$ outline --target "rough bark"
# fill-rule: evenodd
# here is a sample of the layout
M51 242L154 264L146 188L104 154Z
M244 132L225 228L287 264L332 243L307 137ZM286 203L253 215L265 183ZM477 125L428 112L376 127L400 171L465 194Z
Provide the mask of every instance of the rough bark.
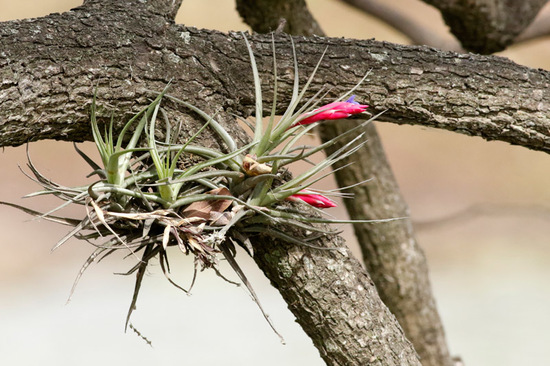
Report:
M422 250L416 241L410 219L404 219L381 226L369 224L353 224L354 231L359 243L367 271L376 285L380 297L396 317L403 328L407 337L413 344L420 357L423 366L440 366L453 364L447 345L443 326L437 310L431 287L426 259ZM408 208L402 197L390 167L385 157L384 152L374 126L367 126L366 131L368 136L367 145L353 156L338 163L335 167L341 167L346 164L352 163L345 171L341 170L335 173L339 187L351 186L367 176L372 180L363 185L350 188L346 191L353 194L353 199L344 200L350 217L357 220L366 219L379 219L385 217L409 217ZM349 122L341 122L320 125L321 134L324 138L345 132L354 125ZM329 149L329 153L334 151L335 146Z
M326 238L314 244L339 248L335 250L319 250L290 245L264 238L255 241L255 261L274 285L280 292L299 323L311 338L327 365L351 366L376 365L420 365L415 350L405 337L396 319L387 308L383 306L374 284L342 240L330 240Z
M93 88L98 85L100 98L106 97L118 118L122 110L137 109L147 102L145 88L160 90L173 78L173 93L210 110L222 110L247 114L253 110L254 103L249 64L241 34L230 34L175 25L163 18L137 16L132 19L120 18L114 10L99 17L89 10L78 10L45 18L0 24L0 76L2 80L0 95L0 146L14 146L38 139L52 138L68 140L90 138L86 122ZM322 38L296 38L301 74L305 78L313 69L321 53L328 48L310 95L323 85L330 86L335 95L350 89L370 69L370 77L357 91L375 111L388 110L379 120L405 124L414 124L444 129L492 140L500 140L537 150L550 151L549 115L550 97L548 90L550 75L547 71L528 68L501 57L457 54L420 46L404 46L377 41ZM275 35L281 78L280 95L289 98L292 80L292 61L288 35ZM271 72L271 36L255 35L250 37L267 91ZM142 27L145 19L151 23L151 27ZM266 106L271 96L266 94Z
M529 0L525 1L507 0L425 0L423 1L434 6L440 10L445 21L449 26L452 32L459 40L465 49L479 53L488 54L503 50L531 23L542 7L546 4L548 0Z
M245 106L253 104L249 91L241 95L239 88L251 88L250 67L242 37L175 26L171 21L172 12L162 12L163 2L114 1L89 1L83 6L70 12L33 20L0 24L2 53L0 72L4 80L0 94L1 105L0 124L3 133L1 145L16 145L29 140L56 138L71 140L89 139L87 108L96 85L103 116L108 117L112 111L119 121L127 114L123 110L135 109L146 102L151 95L146 89L160 90L172 79L171 93L193 102L211 113L218 112L220 119L231 133L243 135L234 119L227 112L241 110L241 100ZM337 236L327 236L318 240L317 245L335 248L331 250L315 250L258 237L253 240L257 263L288 302L298 321L310 336L328 365L419 365L418 356L404 336L399 324L377 295L375 287L356 260ZM185 119L184 140L195 130L198 123L168 103L172 119ZM207 140L202 142L211 145L216 142ZM248 81L246 86L240 83L243 79Z
M407 337L413 344L424 366L437 366L452 365L440 317L437 311L430 284L426 260L422 250L416 242L410 220L403 220L384 225L354 224L354 228L367 270L375 284L382 299L399 321ZM365 129L365 146L351 157L338 164L339 169L335 173L339 187L351 186L358 182L372 179L372 182L345 191L353 194L353 200L345 200L350 218L357 220L366 219L380 219L390 217L409 217L408 207L399 192L399 188L387 160L375 127L372 125ZM270 2L257 10L255 1L239 0L241 7L247 8L247 16L243 15L243 19L259 18L266 12L272 14L271 23L274 27L276 19L285 18L289 24L300 24L303 28L293 28L294 34L306 35L311 26L298 21L295 15L300 13L300 19L307 10L304 1L278 1L276 7L268 8ZM354 122L340 121L333 124L321 124L320 133L323 140L327 141L353 127ZM336 143L328 150L329 154L343 147L350 139ZM269 19L264 19L263 27L257 30L261 31L269 25ZM249 24L255 30L256 23Z

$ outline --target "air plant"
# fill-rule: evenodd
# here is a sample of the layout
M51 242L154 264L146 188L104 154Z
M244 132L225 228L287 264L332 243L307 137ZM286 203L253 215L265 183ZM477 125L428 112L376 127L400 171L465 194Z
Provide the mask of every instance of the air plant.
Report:
M124 126L115 141L113 117L101 135L97 116L95 94L92 102L91 115L92 134L102 162L101 167L76 147L77 151L91 167L98 180L86 186L70 188L57 184L42 175L29 160L28 165L36 181L44 189L28 196L53 194L65 201L62 205L44 214L14 205L36 216L71 226L72 230L55 245L54 250L73 237L91 242L97 248L84 263L71 292L71 296L81 275L89 265L119 250L125 251L139 260L126 274L136 273L136 284L126 323L134 330L129 320L136 303L142 280L149 261L158 256L161 269L171 283L186 292L192 289L198 269L211 268L221 275L217 267L219 254L226 259L261 308L255 292L235 259L235 243L254 255L249 236L261 233L284 239L291 244L312 246L308 240L289 236L280 226L288 225L325 235L334 233L316 228L315 223L344 223L357 221L331 219L306 213L298 207L290 208L288 201L320 208L335 207L335 203L323 193L311 187L329 173L323 172L339 161L351 155L363 146L361 129L379 115L359 123L343 134L318 146L310 147L297 145L300 138L311 131L316 122L363 113L367 107L354 101L353 91L367 78L368 72L355 87L336 101L316 109L320 92L304 103L302 101L321 61L317 65L304 86L300 90L297 59L293 40L294 84L291 101L276 124L277 84L277 65L273 43L274 96L270 115L264 127L261 84L252 48L243 34L251 62L256 100L255 122L251 127L255 133L250 144L240 147L215 118L197 107L168 94L166 88L146 107L131 118ZM171 126L161 106L163 97L192 110L204 119L204 124L184 144L177 144L171 133ZM183 253L195 255L194 275L189 289L185 289L170 279L167 246L178 246ZM299 160L306 160L312 155L334 144L340 139L356 135L351 141L305 172L289 178L281 169ZM225 152L193 144L206 129L212 130L224 143ZM82 221L53 215L58 209L69 204L83 205L86 213ZM162 115L166 123L166 137L164 143L156 140L157 122ZM182 167L182 157L190 154L201 157L201 161L190 167ZM132 129L131 137L123 148L124 142ZM273 326L264 312L265 317L274 330Z

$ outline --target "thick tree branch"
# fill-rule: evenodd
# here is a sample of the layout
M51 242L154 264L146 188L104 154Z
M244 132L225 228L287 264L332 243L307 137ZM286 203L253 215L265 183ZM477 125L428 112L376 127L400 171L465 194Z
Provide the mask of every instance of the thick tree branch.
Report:
M338 250L325 250L311 249L287 244L267 238L260 238L255 241L255 261L274 285L280 292L300 324L313 341L327 365L355 365L360 366L372 364L389 365L421 365L413 348L405 338L397 321L380 299L375 286L342 240L330 240L324 238L313 245L330 246Z
M82 139L90 137L86 122L92 88L97 85L106 93L111 105L121 110L135 109L146 102L143 85L158 90L174 77L174 91L183 94L191 102L244 112L253 110L253 100L245 50L240 35L201 30L174 25L160 18L152 18L152 27L144 28L141 19L122 19L113 12L103 14L101 20L88 12L78 10L41 19L0 23L1 46L0 73L2 80L0 95L0 146L12 146L43 138ZM376 110L390 109L383 116L384 120L400 123L411 123L450 130L491 140L500 140L538 150L550 151L549 115L550 97L547 91L550 79L548 72L520 66L507 59L492 56L462 55L424 47L395 45L385 42L315 38L296 40L303 75L310 73L324 49L329 48L317 76L337 94L350 89L367 70L372 70L368 80L358 90ZM281 95L290 95L292 61L288 38L284 35L275 35L281 70L288 70L282 75ZM271 71L270 36L251 36L262 73L269 75Z
M363 224L354 224L354 230L361 248L364 263L384 302L400 322L408 339L414 344L424 366L453 365L446 342L443 326L437 310L431 287L425 255L416 240L410 220L405 219L382 226ZM337 171L336 176L339 186L343 187L352 185L366 177L373 178L369 182L346 191L353 194L353 199L345 201L350 217L357 220L387 217L409 217L409 212L387 161L379 138L373 126L369 126L366 131L369 137L367 144L359 153L338 163L338 168L351 163L345 171ZM322 136L341 134L353 126L353 122L341 121L337 123L324 124L320 126ZM328 153L332 153L336 146L330 148Z

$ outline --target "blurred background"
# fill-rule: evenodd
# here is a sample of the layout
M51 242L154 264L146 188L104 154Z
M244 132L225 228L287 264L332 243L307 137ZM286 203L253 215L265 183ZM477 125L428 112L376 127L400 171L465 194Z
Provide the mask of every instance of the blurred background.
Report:
M288 344L282 345L244 290L227 283L209 271L201 273L190 297L168 284L158 267L151 267L143 285L132 323L154 343L152 348L131 332L124 334L124 322L133 291L133 277L113 275L133 267L133 259L110 258L89 268L80 282L70 303L66 304L73 281L92 248L84 243L72 240L51 255L50 248L69 230L57 224L35 220L12 208L0 206L2 226L0 268L0 364L15 365L177 364L206 365L323 365L317 351L296 323L280 297L244 252L239 257L266 310ZM461 356L467 366L506 365L550 365L550 285L550 210L550 156L509 145L432 129L386 124L377 124L390 160L416 225L418 239L428 258L433 287L452 353ZM310 9L328 35L338 37L369 38L407 44L407 38L376 20L336 0L309 0ZM64 185L81 185L89 171L68 143L47 141L28 145L35 165L43 174ZM19 199L38 188L17 168L26 166L25 147L3 149L0 153L0 200L23 204L42 210L53 208L58 202L48 199ZM177 18L178 23L223 31L248 29L241 21L231 0L185 0ZM0 0L0 20L28 18L66 11L82 3L77 0ZM532 67L550 69L550 42L543 40L513 47L500 55ZM418 0L395 0L390 3L407 11L435 32L446 34L446 28L438 12ZM192 260L175 253L171 262L175 279L185 287L191 282ZM349 244L359 257L359 251L349 228L344 227ZM83 144L84 150L97 157L92 144ZM65 214L80 218L84 213L66 209ZM334 209L329 213L340 216L344 213Z

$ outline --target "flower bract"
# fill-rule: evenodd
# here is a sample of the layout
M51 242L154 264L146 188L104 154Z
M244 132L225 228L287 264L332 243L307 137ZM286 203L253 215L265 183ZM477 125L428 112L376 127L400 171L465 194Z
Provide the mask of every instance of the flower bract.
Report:
M352 95L349 99L343 102L334 102L323 106L301 116L306 118L300 119L290 127L294 127L300 125L305 125L320 121L329 120L341 119L349 117L352 115L361 113L365 111L368 105L362 105L354 100L355 95Z
M312 206L319 208L326 208L335 207L338 205L329 198L323 195L306 190L303 190L286 198L290 201L297 202L302 201Z

